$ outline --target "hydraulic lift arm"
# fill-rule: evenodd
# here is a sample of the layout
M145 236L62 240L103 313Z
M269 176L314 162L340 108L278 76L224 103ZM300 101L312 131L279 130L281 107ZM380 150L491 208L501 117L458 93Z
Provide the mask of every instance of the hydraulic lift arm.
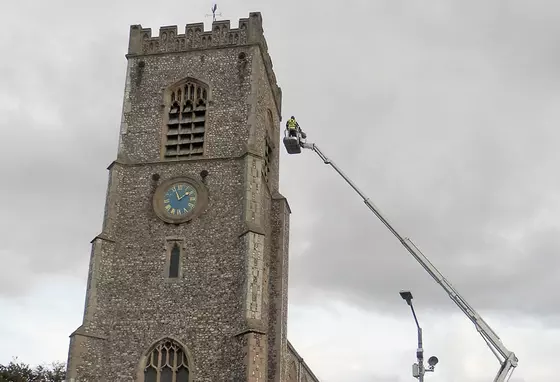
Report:
M315 144L305 142L298 136L295 140L300 147L312 150L322 159L325 164L331 165L346 182L361 196L368 207L398 239L402 244L419 263L446 292L455 303L473 323L500 363L500 368L493 382L505 382L509 380L518 362L516 355L505 347L498 336L482 318L465 300L416 246L409 238L403 238L380 212L375 206L341 170L338 166L324 155ZM290 143L288 138L284 140L289 153L296 153L301 150L292 150L294 142Z

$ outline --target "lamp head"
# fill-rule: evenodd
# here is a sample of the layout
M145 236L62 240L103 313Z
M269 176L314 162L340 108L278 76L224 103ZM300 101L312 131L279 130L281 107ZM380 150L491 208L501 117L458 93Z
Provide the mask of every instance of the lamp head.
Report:
M411 304L411 300L413 299L412 293L409 291L404 291L404 290L399 292L400 295L407 303L409 305Z

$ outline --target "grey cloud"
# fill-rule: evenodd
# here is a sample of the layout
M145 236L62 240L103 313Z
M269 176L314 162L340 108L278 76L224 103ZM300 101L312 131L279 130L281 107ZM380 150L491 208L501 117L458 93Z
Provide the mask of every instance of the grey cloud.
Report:
M302 109L300 120L308 121L308 135L364 190L398 228L412 239L474 306L481 309L510 309L536 313L558 313L555 298L540 292L557 281L558 226L551 222L538 223L542 215L558 212L557 191L560 185L554 174L558 161L555 104L558 100L555 49L559 26L546 8L522 8L522 4L457 7L448 2L439 15L435 6L396 16L397 39L389 32L373 37L370 52L352 51L330 56L332 69L352 62L352 71L324 79L322 71L312 71L325 56L318 55L303 66L307 87L291 101ZM313 290L368 304L373 310L382 305L399 303L397 291L408 284L437 306L453 308L445 296L335 172L327 168L311 152L297 158L282 158L289 174L285 175L284 192L295 206L293 219L312 214L317 220L311 231L291 233L294 241L307 240L311 247L291 260L293 290ZM317 84L325 91L320 103L305 100ZM358 27L354 35L356 43L365 41ZM388 14L372 16L371 27ZM375 103L380 99L387 108L383 111Z
M46 35L33 56L19 41L2 40L2 50L13 52L14 60L4 72L0 94L12 100L12 108L3 111L0 126L0 149L2 196L0 203L2 214L0 239L5 256L21 257L22 269L2 269L7 272L20 275L9 283L5 277L0 284L0 293L8 295L25 291L37 281L35 273L74 272L88 263L89 241L98 233L103 212L107 176L105 168L114 159L124 76L120 71L124 66L119 49L100 49L95 41L90 41L90 50L78 47L78 53L66 52L51 47L60 43L55 37ZM32 31L23 32L23 40L31 41ZM110 40L104 35L97 44L101 44Z

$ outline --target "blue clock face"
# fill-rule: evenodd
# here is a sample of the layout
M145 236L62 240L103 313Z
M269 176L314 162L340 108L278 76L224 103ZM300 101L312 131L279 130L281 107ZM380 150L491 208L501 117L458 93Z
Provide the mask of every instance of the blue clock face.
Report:
M187 214L193 210L197 203L197 193L195 188L190 183L183 182L173 184L170 188L168 188L164 195L164 206L166 213L174 217L180 217Z

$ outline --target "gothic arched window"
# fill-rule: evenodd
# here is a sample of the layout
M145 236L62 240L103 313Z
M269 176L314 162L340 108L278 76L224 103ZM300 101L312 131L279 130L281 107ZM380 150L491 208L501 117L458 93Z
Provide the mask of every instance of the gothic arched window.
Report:
M146 365L144 369L144 382L189 382L189 366L187 356L185 350L177 342L170 339L165 339L157 344L147 356Z
M203 83L193 80L187 80L169 89L170 95L168 100L167 111L168 115L165 136L164 153L165 159L179 159L203 155L205 132L206 113L208 102L208 87Z

